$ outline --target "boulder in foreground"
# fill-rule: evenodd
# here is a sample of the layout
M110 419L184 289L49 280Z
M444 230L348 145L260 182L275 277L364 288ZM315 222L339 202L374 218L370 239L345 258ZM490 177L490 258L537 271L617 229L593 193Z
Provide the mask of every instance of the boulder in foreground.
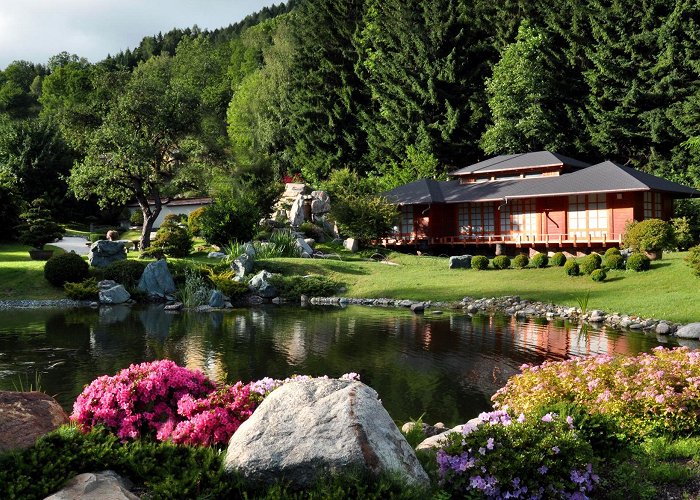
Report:
M31 447L39 437L54 430L64 424L68 423L68 416L57 401L53 398L41 392L24 392L0 391L0 452Z

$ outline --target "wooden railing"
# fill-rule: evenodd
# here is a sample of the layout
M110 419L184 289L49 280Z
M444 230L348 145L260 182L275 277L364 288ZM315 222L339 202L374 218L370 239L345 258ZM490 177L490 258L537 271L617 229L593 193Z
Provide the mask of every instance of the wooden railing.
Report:
M431 245L489 245L502 244L520 246L542 245L547 246L568 246L617 245L621 244L621 235L614 234L613 237L608 237L606 233L599 236L589 234L582 236L563 234L526 235L519 234L463 235L456 235L437 237L425 237L411 233L388 237L378 240L379 244L387 246L414 245L420 243L427 243Z

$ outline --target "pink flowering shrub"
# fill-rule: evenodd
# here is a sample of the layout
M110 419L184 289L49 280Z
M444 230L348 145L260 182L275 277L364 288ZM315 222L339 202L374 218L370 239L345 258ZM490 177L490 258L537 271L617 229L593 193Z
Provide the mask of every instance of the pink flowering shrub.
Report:
M516 420L507 412L502 410L481 414L477 425L465 425L462 432L448 435L447 442L436 454L441 486L452 490L454 497L481 498L561 498L586 499L599 480L592 467L593 454L590 445L575 431L572 417L561 418L555 413L548 413L542 417L525 417L522 413Z
M160 441L171 441L178 444L201 445L209 446L226 443L242 423L250 417L255 409L271 391L290 381L308 379L308 376L297 376L282 380L266 378L247 384L240 382L233 385L216 384L199 371L180 367L169 359L132 365L113 376L101 376L86 386L75 402L71 420L87 429L99 425L114 433L123 440L152 437ZM359 381L358 374L346 374L342 378Z
M508 408L512 411L533 415L544 409L565 401L584 408L591 414L601 414L613 420L626 435L638 437L669 434L676 435L697 433L700 413L700 352L692 351L685 347L670 349L658 347L650 354L641 354L635 357L613 357L605 355L586 358L577 358L559 362L546 362L538 366L523 366L521 374L514 376L492 398L495 408Z

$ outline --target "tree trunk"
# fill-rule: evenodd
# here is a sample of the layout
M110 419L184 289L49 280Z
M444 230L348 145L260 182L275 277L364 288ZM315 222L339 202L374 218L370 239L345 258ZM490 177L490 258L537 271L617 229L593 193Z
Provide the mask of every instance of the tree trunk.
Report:
M137 200L142 211L144 221L139 246L139 250L142 252L148 248L151 245L150 236L154 224L161 211L162 207L160 196L156 195L154 198L154 208L151 210L148 200L145 196L137 196Z

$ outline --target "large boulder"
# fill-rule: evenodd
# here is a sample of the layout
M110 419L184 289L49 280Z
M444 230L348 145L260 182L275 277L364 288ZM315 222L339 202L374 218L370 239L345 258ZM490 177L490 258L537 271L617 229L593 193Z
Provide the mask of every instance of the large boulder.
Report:
M294 487L308 487L324 475L355 469L362 469L375 474L388 473L401 477L406 483L428 485L428 477L415 456L414 452L382 405L373 389L357 381L329 379L311 379L286 384L272 392L231 438L225 459L225 465L228 471L236 470L255 483L270 483L281 480L291 482Z
M28 392L0 391L0 452L27 448L33 446L36 440L45 434L54 430L69 421L68 416L57 401L53 398L41 392Z
M467 268L467 269L471 268L471 264L472 256L470 255L463 255L459 256L454 256L450 257L449 262L449 269L463 268Z
M242 254L235 259L231 265L231 269L236 273L235 278L238 281L242 280L245 276L253 271L254 267L254 258L247 252Z
M293 227L297 227L302 224L305 220L304 209L304 194L299 194L293 202L289 212L289 219L290 223Z
M123 478L111 470L101 472L81 474L70 480L62 490L46 498L45 500L74 500L78 499L85 500L137 500L140 498L128 490L132 487L132 483L127 479Z
M359 249L359 243L357 239L351 238L347 238L349 239L344 240L343 244L344 248L348 250L353 253L356 253Z
M296 246L299 251L301 257L307 258L311 257L314 253L313 249L305 239L299 236L296 240Z
M110 263L126 259L126 250L123 242L119 241L99 240L92 244L88 253L88 262L95 267L107 267Z
M138 289L146 294L152 300L166 300L172 297L176 290L176 287L172 276L168 268L165 260L161 259L147 265L138 283Z
M218 290L212 290L209 300L208 305L213 308L223 308L226 302L224 296L222 292Z
M330 198L328 194L324 191L312 191L311 194L312 199L311 202L311 211L314 216L318 215L322 215L328 213L331 209Z
M99 301L102 304L122 304L128 301L131 297L128 291L124 287L123 285L119 284L112 280L103 280L98 283Z
M278 292L275 286L270 283L269 281L273 274L267 271L262 270L251 279L248 285L249 289L254 293L264 298L273 298L277 296Z
M695 323L690 323L683 326L678 329L675 334L676 337L684 339L700 339L700 321Z

